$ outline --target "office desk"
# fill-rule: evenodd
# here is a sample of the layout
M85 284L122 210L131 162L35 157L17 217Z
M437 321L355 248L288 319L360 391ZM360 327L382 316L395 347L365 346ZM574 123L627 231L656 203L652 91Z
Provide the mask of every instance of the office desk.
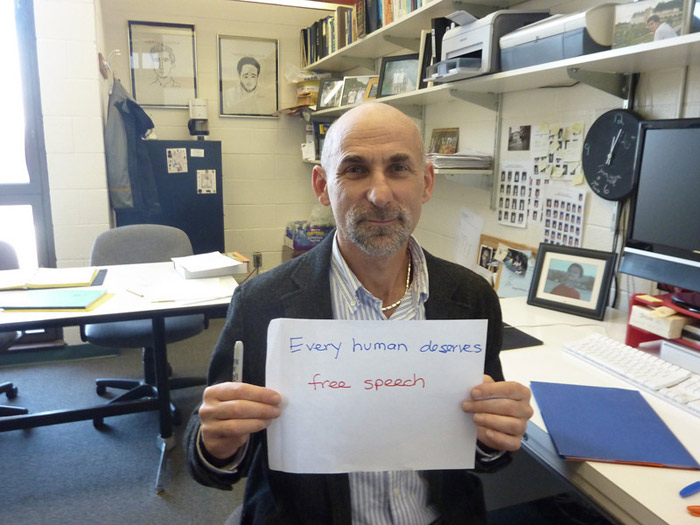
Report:
M566 462L558 456L546 429L533 396L535 413L528 426L527 438L522 443L526 451L567 479L584 494L615 518L624 523L669 523L675 525L700 523L687 512L687 505L700 505L700 494L684 499L677 492L685 486L700 479L700 471L695 471L593 462ZM501 358L506 378L528 385L530 381L546 381L632 389L631 385L563 351L563 343L581 338L591 333L602 333L624 342L626 315L618 311L608 310L605 322L601 322L527 305L525 298L508 298L501 301L504 321L542 340L545 345L501 352ZM695 458L700 460L700 419L649 394L641 393Z
M163 475L168 452L174 445L169 391L167 350L164 335L166 317L190 314L205 314L211 317L224 316L237 282L231 277L185 280L173 270L172 263L158 263L106 266L107 272L103 286L113 296L93 310L84 312L18 312L0 311L0 330L25 330L37 328L73 326L94 323L142 319L151 319L153 324L154 365L159 398L135 400L78 408L0 418L0 432L54 424L108 417L150 410L158 410L161 442L161 458L156 483L157 492L163 491ZM152 298L159 299L171 298L176 300L152 302Z

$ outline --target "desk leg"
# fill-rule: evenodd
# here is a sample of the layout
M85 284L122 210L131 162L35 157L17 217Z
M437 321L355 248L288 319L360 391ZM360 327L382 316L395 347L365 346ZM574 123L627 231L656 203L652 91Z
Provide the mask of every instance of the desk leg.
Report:
M154 364L158 397L159 418L160 422L161 454L156 482L156 492L159 494L164 492L164 477L168 451L175 446L173 435L173 424L170 409L170 397L168 371L167 349L165 339L165 321L163 316L157 316L152 319L153 332Z

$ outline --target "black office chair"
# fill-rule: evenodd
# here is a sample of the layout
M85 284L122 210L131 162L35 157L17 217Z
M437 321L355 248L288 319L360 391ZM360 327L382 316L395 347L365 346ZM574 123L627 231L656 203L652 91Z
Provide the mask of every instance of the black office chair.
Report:
M93 244L90 263L95 266L169 261L171 257L193 255L192 246L186 233L176 228L160 225L143 224L118 227L101 233ZM128 390L110 401L109 403L158 396L155 377L152 323L150 319L88 324L81 328L81 336L84 341L101 346L123 348L143 348L143 380L101 378L96 380L97 395L105 395L107 387ZM203 314L165 317L165 344L183 340L197 335L207 327L207 320ZM171 390L207 384L205 377L171 377L168 384ZM171 404L174 425L181 423L181 413ZM93 424L99 428L104 422L98 417Z
M9 270L19 268L18 258L14 249L10 244L4 241L0 241L0 270ZM0 353L5 351L21 337L22 331L5 331L0 333ZM14 415L25 414L29 412L26 408L0 405L0 417ZM10 382L2 382L0 385L0 394L5 393L9 399L14 399L17 395L19 389Z

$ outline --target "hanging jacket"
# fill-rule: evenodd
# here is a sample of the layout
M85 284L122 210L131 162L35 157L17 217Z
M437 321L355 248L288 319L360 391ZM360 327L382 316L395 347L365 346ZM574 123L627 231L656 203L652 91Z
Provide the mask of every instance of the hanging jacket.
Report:
M154 173L149 156L142 138L154 125L151 119L139 105L135 102L116 78L109 98L107 122L105 128L105 148L108 184L111 204L114 209L133 208L148 212L160 209Z

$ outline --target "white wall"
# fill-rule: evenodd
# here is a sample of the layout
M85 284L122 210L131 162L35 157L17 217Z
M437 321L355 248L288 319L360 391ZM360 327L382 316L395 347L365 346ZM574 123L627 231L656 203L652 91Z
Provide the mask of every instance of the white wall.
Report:
M97 41L96 20L99 15L92 0L35 0L34 4L42 109L43 113L52 216L58 267L87 265L93 238L109 227L109 212L104 155L102 110L100 94L100 78L97 66Z
M280 263L285 224L292 220L308 218L312 205L317 202L310 185L310 165L301 163L300 143L304 142L304 122L298 117L284 117L272 119L219 117L217 34L275 39L279 40L280 88L280 108L295 106L296 93L294 85L286 81L284 74L288 66L299 68L299 30L326 15L324 11L220 0L195 1L187 0L102 0L106 53L113 49L120 49L123 53L112 61L125 87L130 91L127 34L129 20L195 24L196 38L198 96L208 100L210 140L222 140L223 185L225 240L226 249L239 251L249 256L256 251L262 252L264 267L269 268ZM144 108L154 121L159 139L191 139L186 127L189 116L187 109Z
M474 187L446 180L443 176L438 176L434 196L426 206L416 234L421 243L436 255L453 260L460 209L464 206L484 219L484 234L537 248L544 230L540 224L530 224L525 229L498 225L496 211L490 209L490 189ZM547 88L504 94L502 105L501 163L512 161L528 161L529 152L507 152L507 135L509 126L535 125L541 122L583 122L585 132L598 116L608 110L622 107L622 100L586 85L580 84L571 87ZM700 116L700 68L694 67L689 70L685 103L681 102L682 71L677 69L642 75L638 86L635 111L650 119ZM460 147L489 152L493 151L496 116L495 112L456 99L450 102L432 105L427 108L425 122L425 137L428 141L433 128L460 127ZM612 251L614 232L610 225L616 205L593 194L586 185L582 185L587 191L583 237L583 248ZM620 274L618 306L627 310L630 293L652 292L654 283ZM555 12L582 9L600 2L559 2L555 0L538 0L517 7L546 7ZM553 184L572 185L553 180Z

